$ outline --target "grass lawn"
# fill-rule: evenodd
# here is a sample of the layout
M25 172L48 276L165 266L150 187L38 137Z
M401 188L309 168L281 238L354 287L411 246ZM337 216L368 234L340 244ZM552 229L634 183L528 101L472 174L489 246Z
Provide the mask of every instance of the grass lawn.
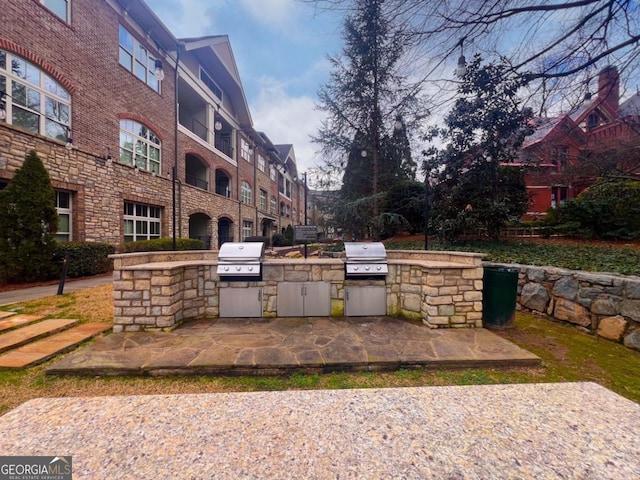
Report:
M17 371L0 370L0 415L31 398L46 397L225 392L268 390L370 388L544 382L581 381L594 381L636 402L640 402L640 352L631 351L621 345L588 335L574 328L528 314L518 313L516 320L516 328L496 333L543 358L543 368L484 369L462 370L404 370L388 373L337 373L318 375L295 374L287 377L220 377L210 376L153 378L123 377L58 377L44 375L46 364ZM109 322L112 310L111 286L102 286L16 305L24 313L39 313L51 318L79 318L84 321L100 321Z

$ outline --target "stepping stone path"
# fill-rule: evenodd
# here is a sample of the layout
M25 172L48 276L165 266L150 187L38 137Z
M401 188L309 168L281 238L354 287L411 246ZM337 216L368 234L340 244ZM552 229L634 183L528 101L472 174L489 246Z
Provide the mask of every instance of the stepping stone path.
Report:
M79 320L71 319L57 319L41 320L43 316L16 314L8 312L0 312L0 359L0 368L21 368L45 362L56 355L67 351L81 343L99 334L111 329L112 325L108 323L89 323L79 324ZM10 317L4 314L10 313Z

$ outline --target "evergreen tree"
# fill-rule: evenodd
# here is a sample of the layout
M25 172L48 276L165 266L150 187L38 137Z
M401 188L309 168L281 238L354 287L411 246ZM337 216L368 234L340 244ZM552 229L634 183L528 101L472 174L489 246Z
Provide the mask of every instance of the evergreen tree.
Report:
M32 150L28 153L22 166L18 169L6 188L0 191L0 263L0 276L9 281L31 281L51 278L54 268L52 260L56 244L54 237L59 222L55 206L55 194L48 173L36 152Z
M530 125L531 111L523 108L517 94L525 84L521 77L515 76L507 64L495 63L482 65L480 57L476 56L467 68L460 85L455 106L446 118L446 128L434 133L447 143L443 150L433 148L427 152L429 157L423 165L429 178L436 181L430 201L434 210L430 218L444 237L455 237L464 232L466 228L482 227L492 239L496 239L507 221L520 218L526 211L528 199L520 167L507 165L517 160L523 139L533 131Z
M319 109L328 114L314 141L321 145L325 160L324 172L330 177L342 175L343 191L342 201L349 200L362 204L365 196L369 196L370 212L361 219L369 225L373 235L377 237L381 202L384 190L389 186L389 179L400 178L399 169L406 155L397 155L403 146L397 142L397 150L394 155L388 155L394 150L389 146L395 144L396 136L392 143L384 133L393 129L398 114L408 119L423 116L425 111L419 98L420 84L406 82L408 68L400 63L411 45L410 38L403 30L404 24L393 24L394 13L386 8L386 0L355 0L353 12L345 19L343 34L345 44L341 55L329 58L332 68L329 81L319 90ZM365 188L365 180L371 187Z

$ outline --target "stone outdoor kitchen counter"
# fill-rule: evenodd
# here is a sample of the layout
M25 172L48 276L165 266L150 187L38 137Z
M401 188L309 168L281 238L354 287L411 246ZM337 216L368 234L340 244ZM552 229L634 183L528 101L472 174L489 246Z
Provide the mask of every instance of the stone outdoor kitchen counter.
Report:
M284 283L325 283L329 294L329 313L332 317L345 315L345 288L368 287L382 289L386 298L386 310L380 314L421 320L431 328L470 327L482 327L482 254L458 252L393 251L387 252L388 274L382 279L345 279L344 260L329 258L299 259L265 259L262 265L262 278L248 281L222 281L216 272L217 251L194 251L189 252L154 252L114 255L114 331L134 331L172 328L188 318L220 317L220 291L225 290L257 288L261 299L260 316L275 317L278 311L278 289Z

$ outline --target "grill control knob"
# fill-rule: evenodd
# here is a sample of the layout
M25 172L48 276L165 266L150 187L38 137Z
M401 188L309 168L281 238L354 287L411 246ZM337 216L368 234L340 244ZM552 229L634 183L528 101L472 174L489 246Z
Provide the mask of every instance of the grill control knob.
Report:
M241 271L241 267L240 266L236 266L236 271Z
M248 268L249 271L253 271L253 267L251 266L249 267Z
M227 266L225 266L224 269L225 271L229 271L229 267Z
M354 271L356 271L360 268L357 266L356 266L354 267Z
M380 271L381 270L381 266L377 266L377 270Z
M365 269L366 270L368 271L370 268L369 266L366 266Z

